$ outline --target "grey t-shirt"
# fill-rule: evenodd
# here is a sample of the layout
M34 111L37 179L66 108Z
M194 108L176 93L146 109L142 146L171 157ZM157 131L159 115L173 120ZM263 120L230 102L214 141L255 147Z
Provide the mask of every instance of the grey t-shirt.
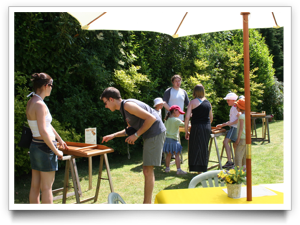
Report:
M171 87L172 88L168 88L164 93L163 100L164 101L169 105L170 108L173 105L178 105L184 112L184 106L188 106L189 102L189 99L187 94L185 90L180 88L178 91ZM184 120L184 116L181 114L179 118L182 120ZM167 109L166 112L167 114Z
M148 139L160 134L166 130L165 126L157 112L155 110L145 103L135 99L128 99L123 101L124 106L126 102L133 102L146 111L155 116L156 120L152 125L146 132L142 134L143 139ZM129 125L137 130L143 125L144 121L144 120L136 116L131 114L124 109L126 121L127 121ZM121 106L120 111L123 116L122 108Z

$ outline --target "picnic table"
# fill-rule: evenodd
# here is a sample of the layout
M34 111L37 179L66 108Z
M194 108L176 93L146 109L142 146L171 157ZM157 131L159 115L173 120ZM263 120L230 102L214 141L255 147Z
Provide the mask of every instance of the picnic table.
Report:
M284 194L282 188L283 184L275 184L269 185L264 185L252 186L253 192L253 197L252 201L247 201L245 196L246 194L245 186L242 187L242 194L241 198L235 199L228 197L226 192L227 188L225 187L215 187L201 188L179 189L173 189L163 190L158 193L155 198L155 204L284 204Z

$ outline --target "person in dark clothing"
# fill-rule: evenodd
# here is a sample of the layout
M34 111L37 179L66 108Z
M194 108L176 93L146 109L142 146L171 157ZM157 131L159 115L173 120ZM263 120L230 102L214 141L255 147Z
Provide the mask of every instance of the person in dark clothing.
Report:
M208 159L208 144L210 139L211 129L211 124L213 120L212 107L210 102L206 99L205 95L205 91L204 86L200 84L195 86L193 93L194 99L190 101L187 111L185 119L185 137L189 142L189 151L188 155L189 171L195 171L199 173L207 171ZM189 133L188 131L189 120L192 114L191 125L191 129Z

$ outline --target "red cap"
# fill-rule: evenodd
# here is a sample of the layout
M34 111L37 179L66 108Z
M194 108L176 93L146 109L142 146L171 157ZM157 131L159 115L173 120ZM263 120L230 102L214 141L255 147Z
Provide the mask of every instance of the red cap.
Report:
M170 111L174 110L178 110L180 114L185 114L185 111L184 113L178 105L174 105L170 107L169 110Z

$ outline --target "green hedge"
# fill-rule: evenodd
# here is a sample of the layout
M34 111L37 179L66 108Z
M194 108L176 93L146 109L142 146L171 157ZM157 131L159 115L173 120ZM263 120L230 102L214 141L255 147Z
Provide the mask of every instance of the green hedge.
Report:
M196 84L202 83L206 90L207 97L212 104L214 116L214 125L228 120L229 108L223 98L230 90L242 96L244 91L243 66L243 43L241 30L212 33L174 39L170 36L154 32L112 31L86 31L81 29L79 24L73 17L66 13L15 13L15 145L19 140L22 124L25 120L26 95L33 91L29 76L35 72L47 72L54 80L54 87L50 97L45 99L54 119L54 128L68 141L84 142L84 129L90 127L97 127L97 142L101 143L102 137L113 132L123 129L123 121L120 112L111 112L107 109L99 98L104 89L109 86L113 86L119 89L123 98L136 98L152 106L154 98L163 96L165 89L171 86L170 78L175 74L180 74L183 78L182 86L192 99L192 90ZM274 70L272 66L272 57L269 53L268 48L259 32L255 30L250 30L250 41L251 107L252 111L265 111L269 114L275 114L277 118L282 118L282 101L273 101L279 96L283 96L282 86L274 78ZM27 150L23 150L15 146L15 166L17 174L30 171ZM124 143L124 138L119 138L107 143L110 147L114 148L117 154L127 154L127 147ZM140 139L137 144L129 148L132 153L142 150L142 144Z

